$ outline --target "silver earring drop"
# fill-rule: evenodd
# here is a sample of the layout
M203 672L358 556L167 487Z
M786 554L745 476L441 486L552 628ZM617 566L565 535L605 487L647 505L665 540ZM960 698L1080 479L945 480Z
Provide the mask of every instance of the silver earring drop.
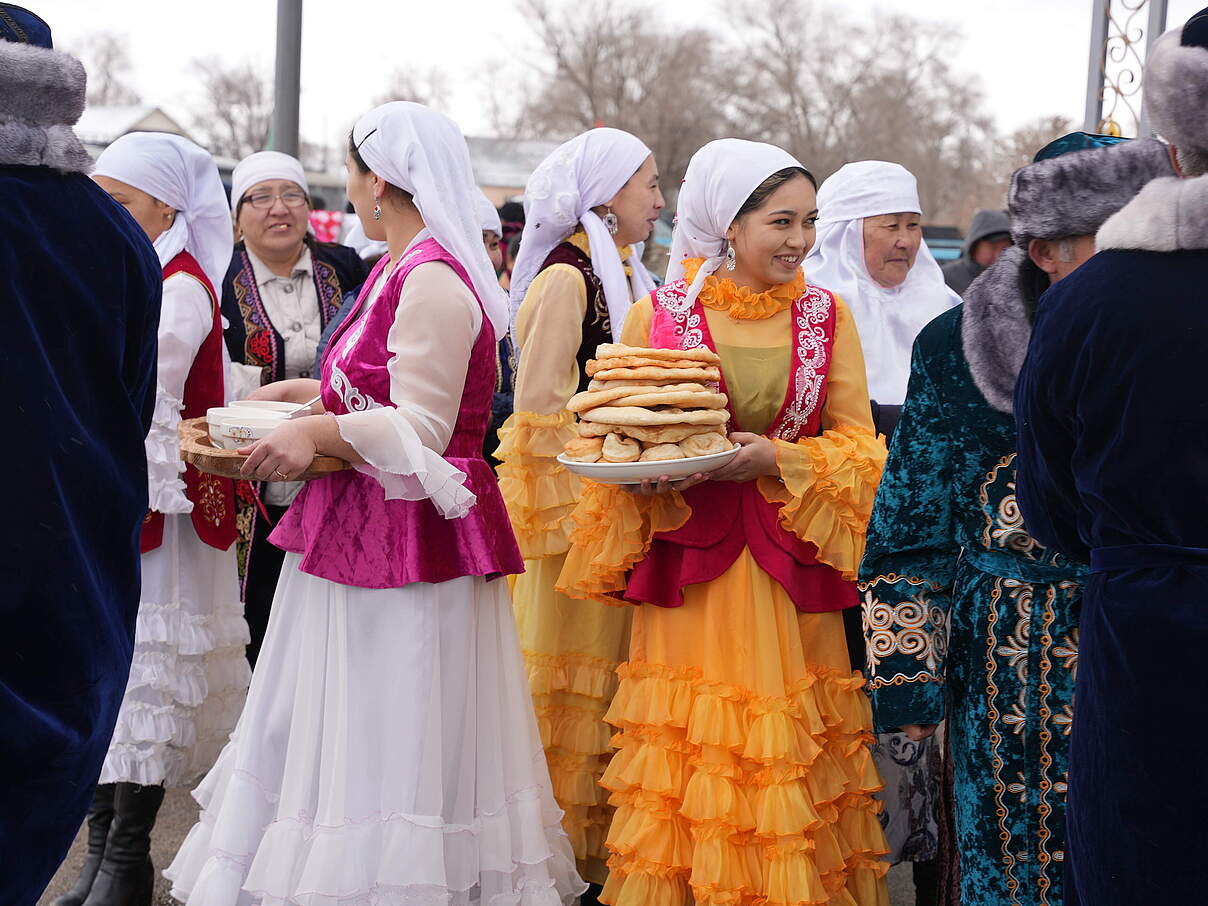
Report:
M736 253L734 248L732 245L728 245L725 257L726 257L726 262L725 267L727 271L734 271L736 268Z
M380 204L375 203L372 214L374 220L380 220L382 215Z
M616 235L619 229L619 221L615 214L609 209L602 219L603 222L610 235Z

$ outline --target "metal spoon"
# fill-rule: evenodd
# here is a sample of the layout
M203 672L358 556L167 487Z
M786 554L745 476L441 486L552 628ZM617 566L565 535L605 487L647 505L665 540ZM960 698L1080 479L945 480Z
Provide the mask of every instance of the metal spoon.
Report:
M296 418L309 414L310 407L321 399L321 395L315 397L297 408L288 412L285 417L287 421Z

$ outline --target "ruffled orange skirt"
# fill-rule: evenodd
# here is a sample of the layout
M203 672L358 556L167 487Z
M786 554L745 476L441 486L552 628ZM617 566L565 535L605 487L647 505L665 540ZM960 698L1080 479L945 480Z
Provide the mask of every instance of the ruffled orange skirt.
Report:
M797 613L786 593L746 553L718 580L686 589L684 607L672 609L644 605L635 609L628 662L619 668L620 685L606 719L620 729L612 741L618 749L601 780L617 810L607 837L610 873L601 901L619 906L684 906L688 904L783 906L889 906L882 857L887 851L872 793L881 786L869 752L871 714L860 675L851 672L840 613Z
M563 824L574 850L580 874L586 880L602 885L607 875L605 837L613 811L599 782L612 756L610 733L605 717L616 689L616 668L626 656L632 608L572 600L554 590L555 581L563 566L564 554L526 561L526 572L514 579L513 596L517 625L539 727L556 800L565 813Z

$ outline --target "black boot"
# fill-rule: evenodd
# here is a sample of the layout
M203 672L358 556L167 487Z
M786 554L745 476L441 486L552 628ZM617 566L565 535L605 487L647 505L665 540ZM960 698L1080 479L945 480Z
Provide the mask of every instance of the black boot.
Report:
M83 906L152 906L155 873L150 856L150 837L164 794L163 786L141 786L129 783L119 783L115 792L113 821L100 869Z
M115 784L106 784L97 786L87 817L88 832L86 857L80 873L73 887L67 892L53 900L51 906L81 906L89 894L102 861L114 811Z

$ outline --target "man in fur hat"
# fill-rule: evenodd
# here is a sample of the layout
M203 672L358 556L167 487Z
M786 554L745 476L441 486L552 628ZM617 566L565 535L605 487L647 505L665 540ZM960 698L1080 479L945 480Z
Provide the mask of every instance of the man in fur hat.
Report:
M86 176L93 163L71 129L84 107L85 73L78 61L52 49L50 28L25 9L0 2L0 269L4 286L4 326L0 333L0 387L4 387L7 464L4 514L0 522L0 625L5 635L0 660L0 850L5 860L0 890L2 906L32 906L62 860L89 805L127 683L139 595L139 529L148 505L144 444L155 398L156 340L162 278L155 252L134 220Z
M1208 716L1208 517L1208 401L1208 8L1155 42L1144 70L1145 105L1155 129L1167 142L1179 176L1156 179L1097 232L1097 255L1043 296L1015 397L1019 434L1018 496L1031 533L1039 542L1091 566L1081 617L1081 638L1071 752L1068 822L1072 901L1087 906L1203 903L1208 896L1208 860L1204 856L1208 790L1203 768Z
M930 322L915 341L909 389L869 524L866 555L861 569L869 685L877 730L902 729L915 738L929 734L946 717L953 775L955 850L962 906L1060 906L1063 902L1066 759L1078 645L1078 612L1084 568L1032 539L1015 505L1015 432L1011 395L1032 328L1036 299L1051 284L1066 279L1093 253L1094 231L1153 178L1173 172L1162 144L1149 140L1071 153L1017 171L1009 195L1014 244L967 289L964 304Z

